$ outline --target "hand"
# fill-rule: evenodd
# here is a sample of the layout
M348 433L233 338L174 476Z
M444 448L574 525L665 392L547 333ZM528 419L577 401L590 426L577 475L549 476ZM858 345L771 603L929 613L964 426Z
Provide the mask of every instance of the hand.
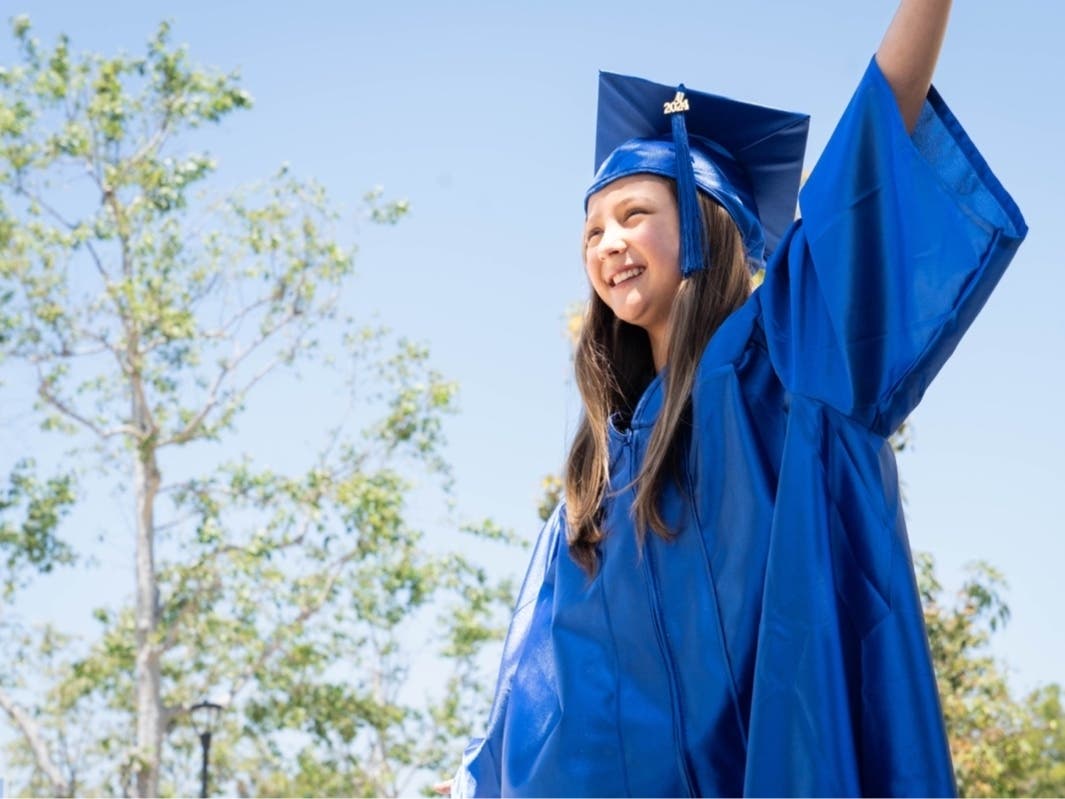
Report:
M451 792L453 780L449 779L433 785L433 791L440 795L449 797L451 796Z

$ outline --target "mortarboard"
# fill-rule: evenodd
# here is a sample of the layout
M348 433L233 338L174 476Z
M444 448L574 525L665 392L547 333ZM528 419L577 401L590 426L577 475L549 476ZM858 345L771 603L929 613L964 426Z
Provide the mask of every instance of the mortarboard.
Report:
M676 180L682 239L682 272L686 277L703 265L703 229L695 188L699 188L723 205L739 228L750 260L760 267L794 219L809 120L808 115L762 107L711 94L656 83L638 78L600 71L594 180L584 200L609 183L632 174L651 173Z

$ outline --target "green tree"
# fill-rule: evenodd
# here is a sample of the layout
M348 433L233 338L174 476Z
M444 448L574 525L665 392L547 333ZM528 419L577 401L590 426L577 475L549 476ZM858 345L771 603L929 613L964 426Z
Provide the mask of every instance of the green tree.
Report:
M41 482L34 473L35 463L31 458L18 462L10 475L8 488L0 491L0 558L5 569L0 586L3 598L9 600L28 580L35 573L47 573L58 565L68 564L74 559L70 546L57 536L57 527L74 502L73 475L66 474Z
M959 789L962 796L1065 796L1065 714L1062 709L1060 685L1054 684L1038 688L1019 701L1012 694L1002 667L989 652L990 637L1008 621L1009 610L1004 598L1005 585L1002 575L986 563L975 563L951 603L934 574L934 562L928 554L918 554L916 564L925 617Z
M19 731L9 760L26 771L25 792L155 795L193 792L199 749L184 712L208 694L227 706L212 752L217 785L240 794L398 794L428 772L444 772L484 697L476 661L484 644L497 637L511 590L455 547L434 546L409 516L416 475L450 504L451 484L442 451L442 418L454 409L455 387L431 368L425 348L342 316L341 293L353 274L354 250L334 234L339 217L321 187L282 171L254 186L207 201L192 192L208 186L216 164L208 154L183 149L191 134L252 105L237 76L194 66L163 23L141 57L74 54L66 37L44 48L22 16L12 22L19 63L0 69L0 342L7 365L33 381L41 426L70 442L72 460L126 495L132 513L134 582L129 606L97 609L100 638L83 643L51 629L8 625L0 677L0 703ZM347 420L322 434L319 449L288 470L266 468L250 458L231 455L246 408L279 386L278 375L327 375L354 374ZM367 195L369 217L385 224L402 218L407 204ZM413 678L417 652L437 651L432 682L447 688L434 694ZM489 522L460 528L470 543L510 537ZM35 536L17 550L23 558L49 539ZM299 400L305 412L324 391L320 385Z
M73 556L71 548L57 536L57 527L74 502L72 476L65 475L42 482L36 477L32 459L18 462L9 478L9 487L0 493L0 556L3 560L2 600L5 604L38 573L47 573L57 566L71 563ZM7 714L22 735L29 750L39 754L43 762L52 765L45 740L41 737L33 719L26 710L14 702L5 688L5 681L0 678L0 710ZM68 782L62 773L50 768L42 773L44 792L59 795L66 795ZM0 630L10 633L11 622L0 613Z

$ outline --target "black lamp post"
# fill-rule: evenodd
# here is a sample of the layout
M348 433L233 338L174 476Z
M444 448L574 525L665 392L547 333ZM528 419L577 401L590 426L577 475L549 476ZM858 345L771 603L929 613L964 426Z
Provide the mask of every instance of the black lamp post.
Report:
M192 706L189 711L195 728L200 738L202 751L201 792L202 799L208 798L209 752L212 734L217 727L222 705L205 701Z

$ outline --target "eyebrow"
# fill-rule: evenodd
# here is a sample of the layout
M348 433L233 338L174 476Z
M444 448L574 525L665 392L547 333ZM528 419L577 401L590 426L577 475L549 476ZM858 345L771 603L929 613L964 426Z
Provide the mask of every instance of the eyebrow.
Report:
M618 205L626 205L635 202L650 203L654 203L655 199L651 195L641 194L637 194L624 198Z
M652 196L644 194L637 194L628 196L619 201L615 207L620 209L624 209L636 204L643 204L654 205L655 201ZM586 226L592 218L592 215L586 215L585 222Z

